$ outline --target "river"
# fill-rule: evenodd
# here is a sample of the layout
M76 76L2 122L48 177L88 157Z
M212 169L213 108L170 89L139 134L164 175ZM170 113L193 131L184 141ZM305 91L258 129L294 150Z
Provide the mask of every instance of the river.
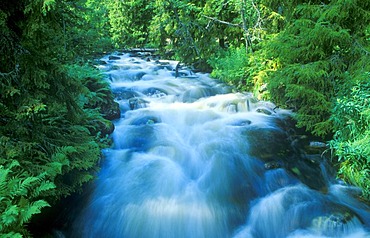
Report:
M141 55L120 54L113 58L108 56L101 59L107 63L99 66L102 72L106 74L121 109L121 118L115 121L115 130L112 135L114 144L111 148L104 150L104 161L87 201L75 222L70 237L92 237L162 238L269 238L302 237L369 237L370 218L369 207L354 198L359 191L336 180L326 162L319 154L305 152L303 148L307 143L295 132L291 122L291 112L277 108L272 103L257 100L247 93L234 93L232 89L202 73L194 73L183 66L176 68L178 62L155 59L149 56Z

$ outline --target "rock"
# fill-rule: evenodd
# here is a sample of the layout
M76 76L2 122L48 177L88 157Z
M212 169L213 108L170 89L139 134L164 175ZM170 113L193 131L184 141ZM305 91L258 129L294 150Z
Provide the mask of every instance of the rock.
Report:
M274 161L281 160L291 157L293 152L289 145L288 135L284 131L279 128L265 128L257 126L255 127L253 123L246 127L242 133L242 136L245 137L247 143L249 148L249 154L259 159L264 162Z
M174 70L173 69L171 65L160 65L158 66L157 66L153 69L156 71L166 69L170 71Z
M120 57L118 56L112 56L112 55L107 58L110 60L120 60Z
M280 168L282 167L281 163L277 161L268 161L270 162L266 162L264 165L264 166L266 170L270 170Z
M272 113L273 112L265 108L259 108L255 110L257 111L255 112L261 113L267 115L271 115Z
M130 125L134 125L138 126L143 125L150 125L161 122L160 118L158 118L154 116L146 116L133 120L130 124Z
M147 105L148 101L144 100L140 98L130 98L128 102L129 102L130 108L131 110L135 110L140 108L144 108L148 106Z
M113 92L117 100L127 100L133 98L141 96L136 92L130 90L126 88L117 88L119 89L114 89Z
M264 164L265 169L283 168L291 175L298 179L302 183L312 189L320 191L324 193L328 192L328 182L322 170L321 164L322 160L319 154L308 154L302 153L301 146L302 140L292 141L292 138L285 131L278 128L263 128L256 126L252 123L251 125L245 127L243 134L249 147L249 155L261 160Z
M235 121L230 124L232 126L242 126L240 127L244 126L247 126L251 124L252 122L250 120L246 119L245 120L241 120Z
M105 65L108 63L106 61L102 60L95 60L95 62L93 62L97 65Z
M312 220L310 229L317 231L322 235L330 237L337 237L341 235L343 231L347 231L354 228L362 223L361 219L352 211L349 209L338 205L336 206L329 204L328 210L327 214L324 214L316 217Z
M312 141L307 145L306 145L304 149L305 149L306 153L312 154L316 154L318 153L320 154L325 151L328 147L326 143L317 141Z
M294 158L287 161L285 168L289 172L302 182L304 184L310 188L316 190L326 193L328 190L328 182L324 176L319 162L312 159L297 156Z
M134 81L138 80L142 79L142 77L148 73L144 72L138 72L133 76L132 80L136 80Z
M113 133L113 132L115 128L113 123L109 120L102 120L104 121L98 120L100 121L95 121L94 120L92 129L89 129L90 133L95 135L99 133L100 131L101 136L109 135L109 134Z
M157 88L153 87L150 88L146 89L143 91L143 95L144 94L151 97L160 97L168 95L169 94L162 89Z
M109 106L102 108L102 112L104 116L105 119L110 120L119 119L121 115L121 110L120 112L119 104L117 102L113 102L113 104L108 107Z
M120 66L116 65L112 65L110 68L110 70L119 70L120 68Z
M114 125L111 121L107 121L102 125L101 130L100 129L102 135L108 135L112 133L113 133L114 129L115 129Z

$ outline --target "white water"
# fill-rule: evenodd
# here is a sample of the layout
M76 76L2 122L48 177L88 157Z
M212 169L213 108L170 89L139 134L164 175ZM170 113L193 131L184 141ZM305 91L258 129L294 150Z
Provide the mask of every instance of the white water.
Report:
M232 93L229 88L212 80L205 74L190 74L186 77L174 77L175 62L170 62L164 67L155 62L123 55L120 60L111 61L101 69L110 77L112 89L116 94L122 110L122 118L115 122L115 130L113 134L114 146L104 152L106 157L90 198L81 215L75 223L72 237L183 238L224 237L247 238L309 237L369 237L369 208L350 196L350 188L330 181L322 164L316 168L328 189L326 193L310 188L310 183L291 172L295 166L299 167L300 156L296 154L289 134L285 131L289 125L285 122L290 112L282 110L273 110L274 105L267 102L258 102L248 94ZM283 165L273 169L265 169L266 162L276 161Z

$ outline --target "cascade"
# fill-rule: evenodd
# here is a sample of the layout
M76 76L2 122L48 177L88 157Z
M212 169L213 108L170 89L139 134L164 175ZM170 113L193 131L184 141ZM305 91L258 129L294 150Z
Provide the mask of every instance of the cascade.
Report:
M110 58L106 56L101 60L108 63L98 67L106 74L121 109L121 118L115 121L115 130L112 134L114 145L103 151L105 157L101 169L85 203L70 232L70 237L149 238L223 238L228 237L245 238L326 237L369 237L370 218L369 207L355 199L355 188L344 185L334 179L325 159L318 154L308 154L303 151L303 141L295 135L290 122L291 111L276 108L272 103L255 100L251 94L233 93L231 88L201 73L193 73L185 68L176 68L178 62L155 59L145 55L120 54Z

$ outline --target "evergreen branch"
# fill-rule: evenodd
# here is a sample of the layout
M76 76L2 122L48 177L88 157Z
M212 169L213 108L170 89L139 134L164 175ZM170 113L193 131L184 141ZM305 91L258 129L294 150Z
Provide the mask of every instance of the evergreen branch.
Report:
M370 53L358 40L355 40L355 45L359 47L361 51L362 50L366 55L369 55Z

